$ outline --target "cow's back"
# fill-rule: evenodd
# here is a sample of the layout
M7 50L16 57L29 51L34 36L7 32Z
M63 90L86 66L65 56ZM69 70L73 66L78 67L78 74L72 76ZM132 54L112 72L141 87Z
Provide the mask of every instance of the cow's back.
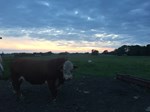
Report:
M39 84L43 83L47 80L52 80L57 78L60 77L62 78L63 76L62 72L59 70L63 64L63 63L67 60L63 58L59 58L57 59L45 60L41 60L25 59L17 59L13 61L11 66L12 78L15 77L19 78L20 77L22 76L24 78L29 82L33 84Z
M13 61L11 67L11 69L12 77L16 77L18 78L22 77L26 79L29 82L34 84L35 82L35 84L38 83L36 84L40 83L38 84L44 83L46 79L46 75L48 74L47 64L46 61L37 60L25 59L17 59Z

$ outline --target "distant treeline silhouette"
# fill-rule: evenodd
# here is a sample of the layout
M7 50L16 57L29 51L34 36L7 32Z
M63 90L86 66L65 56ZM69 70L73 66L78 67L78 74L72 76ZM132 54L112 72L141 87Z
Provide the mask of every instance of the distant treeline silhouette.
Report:
M31 56L45 56L53 54L50 50L49 52L45 52L43 53L41 52L37 53L39 52L29 53L12 53L12 55L16 56L14 57L18 57Z
M150 56L150 44L149 44L145 46L135 45L124 45L120 47L119 48L114 50L114 51L109 52L106 50L101 54L105 54L118 55L120 56L124 55L133 56Z
M150 44L149 44L145 46L135 45L124 45L118 48L113 51L109 52L108 50L105 50L101 53L98 52L100 51L93 49L92 48L91 53L87 52L83 53L77 53L79 52L74 53L70 53L66 51L64 52L56 53L50 52L52 51L46 52L42 52L26 53L18 53L4 54L3 51L0 55L9 55L17 57L32 56L48 56L53 54L64 55L73 54L71 55L84 54L98 55L101 54L108 55L112 55L125 56L123 55L132 56L150 56Z

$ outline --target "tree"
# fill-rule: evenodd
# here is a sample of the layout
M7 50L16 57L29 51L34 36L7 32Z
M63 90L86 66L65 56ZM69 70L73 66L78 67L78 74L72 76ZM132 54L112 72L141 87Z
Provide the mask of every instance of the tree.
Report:
M109 54L108 50L105 50L101 53L104 54Z
M146 55L150 56L150 44L146 45L148 46L133 45L129 46L125 45L122 46L117 49L115 49L114 51L107 53L110 54L116 55L123 56L121 55L135 56L148 56Z
M149 43L146 47L146 53L149 57L150 55L150 45Z
M91 54L94 55L98 55L99 53L99 51L98 50L92 49L92 50Z
M121 56L123 55L127 55L127 54L129 50L128 46L126 45L124 45L122 46L117 49L115 49L114 54Z

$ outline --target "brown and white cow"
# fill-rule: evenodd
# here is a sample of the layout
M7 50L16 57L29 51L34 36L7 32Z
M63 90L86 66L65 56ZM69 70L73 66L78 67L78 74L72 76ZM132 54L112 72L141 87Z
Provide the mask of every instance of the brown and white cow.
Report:
M59 58L55 59L47 60L42 60L24 59L16 59L12 62L11 67L11 76L12 84L13 88L19 98L21 95L20 86L22 82L22 79L24 79L30 83L33 84L42 84L46 82L47 83L50 90L52 94L53 99L56 99L57 93L57 89L60 85L64 83L64 80L72 79L72 71L74 67L71 61L68 60L64 58Z
M2 58L0 54L0 80L2 78L4 69L2 63Z

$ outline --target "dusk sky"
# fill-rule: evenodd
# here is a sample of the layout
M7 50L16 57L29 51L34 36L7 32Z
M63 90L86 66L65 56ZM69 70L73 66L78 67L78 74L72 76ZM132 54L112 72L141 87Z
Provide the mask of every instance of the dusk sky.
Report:
M3 52L45 52L49 51L56 52L62 52L66 51L71 52L89 52L93 49L99 50L99 52L103 52L105 50L113 50L123 45L145 45L150 44L150 0L0 0L0 37L4 37L0 41L0 53Z

